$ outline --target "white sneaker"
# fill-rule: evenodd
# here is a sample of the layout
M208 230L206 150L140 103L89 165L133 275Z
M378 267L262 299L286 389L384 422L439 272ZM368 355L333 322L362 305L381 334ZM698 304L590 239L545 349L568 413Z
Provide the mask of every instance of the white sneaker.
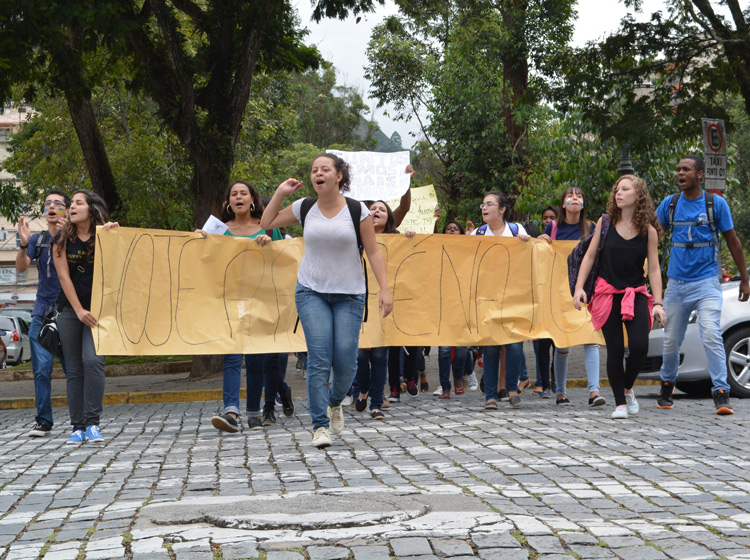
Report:
M627 410L628 414L634 415L639 412L639 405L636 399L634 392L630 393L625 393L626 402Z
M324 448L332 446L332 441L327 428L321 427L314 431L312 441L312 445L317 448Z
M335 407L328 407L328 416L330 420L330 429L332 433L337 434L343 430L345 423L343 412L343 405L339 405Z
M440 396L443 394L443 390L441 385L438 385L438 387L433 393L434 396Z
M344 406L351 406L351 405L353 402L353 397L350 395L346 395L341 404Z
M477 391L479 387L479 383L477 379L474 370L469 376L468 375L463 385L468 386L470 392Z
M611 415L611 418L616 419L628 419L628 409L627 405L618 405Z

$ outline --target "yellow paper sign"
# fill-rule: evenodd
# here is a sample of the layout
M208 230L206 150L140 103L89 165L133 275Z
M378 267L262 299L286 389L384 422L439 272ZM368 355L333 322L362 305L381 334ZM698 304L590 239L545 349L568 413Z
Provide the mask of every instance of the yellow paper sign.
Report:
M93 334L99 355L177 355L286 352L306 349L301 325L295 330L297 319L294 297L298 267L304 250L303 239L276 241L260 248L253 239L210 236L206 239L192 233L122 228L108 230L98 229L92 311L100 320ZM393 313L384 319L378 315L378 283L370 273L368 301L370 315L360 334L360 347L504 344L532 338L552 338L560 348L583 343L603 343L601 335L593 331L587 311L575 311L568 288L566 259L575 242L553 243L486 236L418 235L413 238L394 234L376 236L385 261L394 305Z
M411 188L411 208L398 228L400 232L412 231L423 234L432 234L434 230L434 226L436 219L434 216L435 208L439 205L435 190L433 185ZM397 208L401 201L397 199L387 202L391 209Z

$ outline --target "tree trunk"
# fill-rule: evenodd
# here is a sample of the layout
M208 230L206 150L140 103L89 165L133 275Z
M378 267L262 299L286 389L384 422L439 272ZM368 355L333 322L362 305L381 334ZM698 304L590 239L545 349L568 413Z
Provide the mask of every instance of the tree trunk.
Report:
M120 205L120 200L106 150L88 94L79 94L67 93L66 98L69 110L82 150L91 181L93 191L100 195L105 201L110 212L114 211Z

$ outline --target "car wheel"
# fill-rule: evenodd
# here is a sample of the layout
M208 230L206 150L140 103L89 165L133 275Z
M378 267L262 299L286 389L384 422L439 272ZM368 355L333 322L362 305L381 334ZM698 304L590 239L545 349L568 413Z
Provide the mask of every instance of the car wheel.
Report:
M677 381L675 385L676 388L692 397L703 397L710 396L712 387L711 378L707 379L703 379L694 381Z
M6 369L7 365L7 353L4 353L1 361L0 362L0 369Z
M17 359L14 363L13 365L18 365L22 363L23 359L23 350L21 350Z
M728 381L732 394L739 398L750 398L750 328L742 328L729 334L725 340L725 347L727 359L728 377Z

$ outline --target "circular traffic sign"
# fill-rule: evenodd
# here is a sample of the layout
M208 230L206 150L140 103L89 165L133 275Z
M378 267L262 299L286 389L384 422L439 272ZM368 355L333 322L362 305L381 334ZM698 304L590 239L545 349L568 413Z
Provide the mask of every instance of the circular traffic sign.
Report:
M713 123L707 127L707 144L712 151L716 153L721 152L724 142L724 140L721 128L717 124Z

